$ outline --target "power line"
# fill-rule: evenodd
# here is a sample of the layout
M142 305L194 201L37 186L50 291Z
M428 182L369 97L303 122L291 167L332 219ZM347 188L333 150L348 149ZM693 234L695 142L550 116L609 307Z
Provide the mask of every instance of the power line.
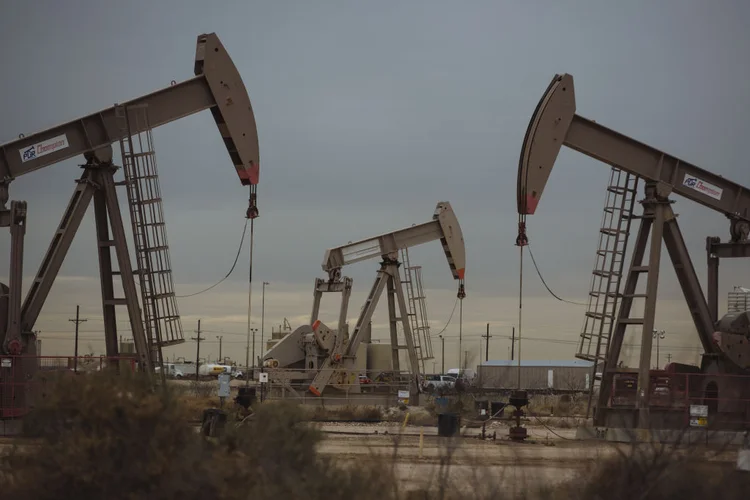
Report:
M442 334L448 327L449 326L451 321L457 305L459 301L459 298L457 297L449 317L446 323L446 324L442 330L436 334L431 334L431 336L438 336Z
M523 337L530 341L543 342L551 344L570 345L578 345L580 341L578 340L541 337ZM51 333L55 333L55 331L44 330L44 335L39 338L50 340L69 340L74 337L68 332L64 331L57 331L68 335L61 335L51 336L46 334ZM699 345L694 347L662 344L661 348L668 348L674 350L681 350L698 351L702 349ZM97 333L102 336L80 336L80 340L85 340L104 341L103 335L105 331L89 331L85 333ZM472 333L470 334L464 334L462 338L481 339L486 335L482 333ZM223 344L245 344L245 340L230 340L224 339ZM458 340L459 335L442 335L442 338L450 340ZM222 332L206 330L201 329L201 333L215 333L228 334L228 332ZM203 343L218 344L219 340L202 340ZM498 338L506 339L510 340L512 336L498 336ZM632 344L628 343L627 346L640 347L640 344ZM240 335L244 336L245 334L232 333L232 335Z
M564 299L555 294L549 287L544 279L536 262L530 247L529 242L525 245L528 249L532 262L541 281L544 286L551 295L558 300L567 303L574 305L579 305L584 306L588 304L584 303L576 302Z
M186 298L195 296L206 292L214 288L220 284L224 281L231 275L235 268L240 256L247 228L248 222L247 218L244 225L241 239L238 250L236 256L229 272L221 279L216 283L209 287L203 290L191 294L183 295L177 295L174 297L181 298Z

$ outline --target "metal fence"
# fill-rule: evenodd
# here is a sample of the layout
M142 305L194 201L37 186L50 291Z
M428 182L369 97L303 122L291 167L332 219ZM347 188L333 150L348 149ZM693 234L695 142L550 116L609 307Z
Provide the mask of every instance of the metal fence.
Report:
M307 404L340 404L374 405L395 404L400 400L408 400L404 393L410 390L411 375L407 372L372 370L339 370L330 380L322 396L315 396L308 390L316 371L297 369L265 368L262 372L258 369L254 374L254 380L261 380L262 373L268 375L268 382L263 384L264 399L285 399Z
M652 415L655 412L672 414L671 421L694 427L715 427L745 429L750 429L750 375L742 375L693 373L671 373L663 371L651 374L649 404ZM616 372L613 382L611 396L608 406L611 409L622 409L635 408L637 397L637 373L629 372Z
M99 372L106 369L135 372L137 365L136 360L131 357L125 357L83 356L78 358L65 356L8 356L2 355L0 359L0 419L11 419L23 417L38 398L44 397L45 389L52 380L51 375L56 374L69 373L73 376Z

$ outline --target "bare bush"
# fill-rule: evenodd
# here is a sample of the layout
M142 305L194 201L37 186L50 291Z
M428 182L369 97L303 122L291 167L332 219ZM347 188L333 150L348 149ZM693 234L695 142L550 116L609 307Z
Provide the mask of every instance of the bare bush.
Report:
M383 419L383 411L381 407L375 406L363 406L358 408L358 411L356 412L357 418L364 420L373 421L379 421Z
M315 448L321 437L315 429L300 424L304 418L297 405L281 402L261 405L249 425L229 426L225 436L218 440L205 439L185 420L181 401L168 391L153 392L146 383L137 377L119 378L98 375L72 381L62 379L33 412L35 434L41 441L41 446L18 448L2 458L0 470L0 499L57 500L71 498L145 499L208 498L235 500L255 498L365 499L392 498L392 478L375 463L363 468L340 468L327 458L318 456Z
M182 396L169 390L154 390L137 376L114 377L103 373L80 377L63 377L47 387L28 421L28 431L37 437L39 445L15 449L0 459L0 499L59 500L87 498L128 499L192 499L240 500L281 498L288 499L429 500L550 499L608 500L677 498L688 500L720 497L724 500L745 499L750 488L750 475L734 471L731 463L714 460L716 453L700 447L634 445L588 468L572 482L545 491L518 476L512 467L484 466L479 455L468 469L470 477L457 479L450 474L461 445L461 438L445 440L422 487L406 489L396 473L400 437L394 437L393 452L360 458L320 455L317 450L323 433L305 423L306 415L297 404L278 400L259 405L253 419L238 425L229 425L221 438L204 438L186 419ZM364 414L377 410L367 408L350 410ZM510 476L512 487L502 480Z
M625 451L620 451L615 457L602 461L592 470L588 470L569 484L553 491L539 492L541 498L593 500L603 499L612 500L657 500L674 498L684 500L715 498L719 495L722 500L738 500L747 498L747 492L750 487L750 475L735 470L732 464L713 460L717 452L693 446L685 447L657 444L636 444Z
M324 407L322 406L308 407L302 407L300 410L307 420L316 421L346 420L355 421L379 421L383 420L384 416L382 408L377 406L364 406L347 405L343 406Z
M214 396L216 396L217 392L216 383L196 380L192 380L190 383L190 391L193 396L200 398L208 398Z

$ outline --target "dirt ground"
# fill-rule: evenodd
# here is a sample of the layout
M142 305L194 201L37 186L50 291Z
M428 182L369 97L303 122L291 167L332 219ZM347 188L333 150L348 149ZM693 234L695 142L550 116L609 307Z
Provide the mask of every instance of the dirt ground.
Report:
M437 437L437 429L433 427L420 428L408 426L403 429L397 425L386 426L347 424L326 424L319 426L328 436L320 445L320 453L334 456L344 462L365 466L379 456L395 457L395 474L407 489L414 489L434 483L441 473L447 475L450 481L476 488L491 480L494 485L500 483L506 488L522 487L526 484L555 484L569 480L599 458L615 452L614 448L599 444L572 440L576 431L566 429L557 431L563 438L555 436L545 429L530 428L527 443L512 443L507 438L507 427L490 430L489 434L497 430L496 440L475 437L480 431L476 429L462 429L463 437L450 440ZM423 436L420 450L420 430ZM445 468L445 461L449 461L449 468Z
M603 442L575 440L575 429L558 429L541 426L527 426L529 437L524 443L511 442L507 436L507 426L493 425L487 429L489 437L482 440L478 435L482 429L462 428L460 437L449 439L438 437L436 427L401 426L395 423L370 424L354 423L313 424L326 434L319 446L320 453L330 456L348 466L365 467L376 462L379 457L388 457L396 476L405 489L414 489L433 484L442 476L447 477L449 482L468 488L482 488L488 485L499 486L509 493L528 487L550 486L571 480L603 459L626 449L628 445L619 445ZM729 451L713 458L717 463L728 464L736 460L736 452ZM1 438L0 453L17 441L11 438ZM492 439L492 432L496 432L496 439Z
M491 483L509 492L531 485L536 487L550 486L571 480L603 459L624 450L627 446L601 442L575 440L575 429L549 429L542 427L528 427L529 437L525 443L511 442L507 437L507 427L499 427L489 431L497 431L496 440L490 438L482 440L477 437L478 429L463 429L461 438L449 440L454 444L447 444L445 438L439 438L435 427L422 428L422 446L420 451L420 428L408 426L403 429L397 425L324 424L319 426L328 436L320 445L320 453L333 456L345 463L366 466L380 456L395 457L394 464L396 476L405 488L412 489L433 484L441 473L441 463L449 456L450 467L442 469L451 482L467 488L481 488ZM736 460L735 454L725 453L715 458L717 462L727 463Z

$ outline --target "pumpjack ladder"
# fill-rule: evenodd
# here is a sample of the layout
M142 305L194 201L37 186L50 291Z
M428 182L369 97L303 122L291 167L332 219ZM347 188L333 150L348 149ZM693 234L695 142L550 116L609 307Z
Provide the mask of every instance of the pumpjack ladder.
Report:
M592 386L596 386L600 380L607 357L610 340L616 321L618 307L621 296L620 289L623 273L624 263L637 191L638 178L613 166L611 170L599 234L599 245L597 249L588 302L576 357L580 359L593 362ZM590 410L591 402L590 396L588 406Z
M401 248L401 260L403 267L403 275L401 283L405 286L407 298L408 315L415 347L420 366L421 373L426 373L425 366L425 361L434 359L426 306L426 299L422 284L421 266L411 266L409 258L408 248Z
M151 127L149 123L147 105L127 106L116 106L115 113L121 132L120 146L126 187L136 259L135 273L138 279L148 344L155 364L162 364L161 348L184 342L183 332L174 290L170 256Z

